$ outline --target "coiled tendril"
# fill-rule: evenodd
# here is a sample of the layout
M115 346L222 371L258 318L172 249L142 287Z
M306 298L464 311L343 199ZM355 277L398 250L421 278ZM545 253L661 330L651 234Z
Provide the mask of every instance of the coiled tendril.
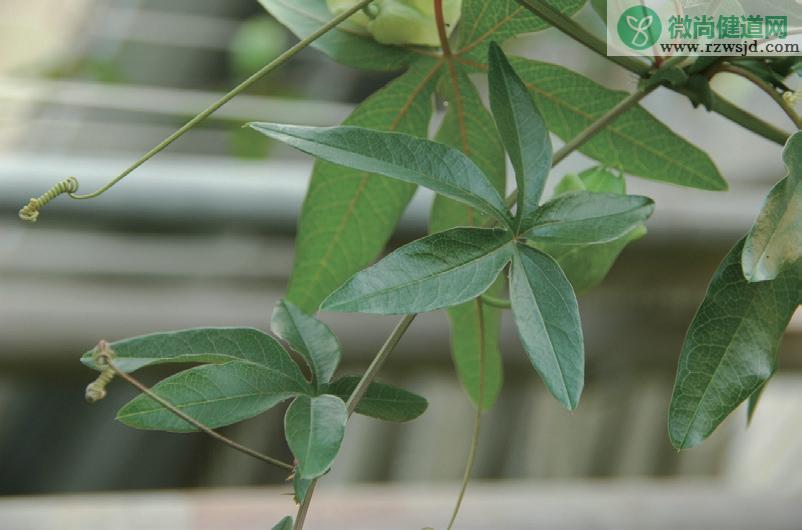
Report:
M74 177L70 177L57 183L45 193L37 198L31 198L27 205L19 211L19 216L22 220L33 223L38 220L40 209L58 196L66 193L71 194L77 192L79 185L78 180Z
M105 398L107 394L106 387L113 379L115 375L115 370L111 367L107 361L113 358L114 353L106 341L101 341L97 346L93 355L93 360L98 367L102 368L101 372L95 380L86 387L85 398L88 403L94 403Z

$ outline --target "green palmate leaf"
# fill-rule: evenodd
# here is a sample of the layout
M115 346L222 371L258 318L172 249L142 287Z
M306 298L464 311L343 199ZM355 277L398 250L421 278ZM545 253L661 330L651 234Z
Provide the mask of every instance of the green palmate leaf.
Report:
M800 302L800 272L797 267L782 273L774 280L749 284L743 277L740 261L743 242L739 242L723 261L713 278L704 300L691 324L682 349L669 414L669 430L672 444L679 449L693 447L709 436L723 419L766 382L775 370L777 354L782 336L794 311Z
M309 385L297 370L288 372L262 365L243 361L234 361L222 364L194 367L167 378L153 387L155 393L194 419L212 428L228 425L253 417L292 397L310 393ZM157 401L143 394L134 399L120 409L116 418L127 425L135 428L160 430L172 432L193 432L196 428L160 405Z
M496 43L491 43L489 55L489 72L488 76L491 108L502 139L515 171L517 183L518 225L520 220L537 209L552 163L552 149L549 133L525 85L512 68L500 47Z
M674 133L639 105L619 117L582 146L579 151L607 165L640 177L708 190L725 190L727 186L714 164L706 154ZM512 65L527 85L549 129L565 141L575 137L627 96L624 92L610 90L581 75L559 66L521 58L511 58Z
M533 365L552 394L569 409L573 410L578 404L584 382L584 352L583 339L577 303L572 287L557 263L549 256L537 250L519 245L513 261L510 283L510 297L519 337Z
M643 224L639 224L625 234L609 242L597 244L567 244L556 242L536 242L534 246L552 256L560 265L577 293L586 291L601 283L626 245L644 236L647 231ZM594 167L575 175L570 174L565 176L555 189L556 195L577 191L623 194L627 191L624 178L600 167Z
M406 182L425 186L439 193L461 201L510 225L509 216L504 201L475 163L461 152L448 146L402 133L377 131L360 127L344 126L323 128L264 123L251 123L251 127L269 137L286 143L316 157L359 170L377 173Z
M375 382L370 384L367 391L356 407L355 412L367 416L387 421L400 422L411 421L424 413L428 405L426 399L411 392L389 385ZM337 396L347 402L359 382L360 377L348 376L340 379L330 385L326 392Z
M512 257L511 233L502 229L456 228L434 234L401 247L373 266L357 274L324 301L321 308L328 311L357 312L381 314L404 314L425 312L455 305L465 302L487 290Z
M285 414L285 433L288 444L297 461L297 473L303 479L313 479L323 474L329 469L339 450L343 438L348 415L345 404L340 398L332 395L324 395L315 397L302 396L293 401Z
M287 516L272 528L272 530L292 530L293 524L293 520L291 516Z
M329 382L341 359L341 351L339 343L335 336L325 324L315 318L304 313L295 305L287 301L280 301L274 310L271 321L271 328L273 332L283 339L297 352L304 357L311 370L315 387L320 391L321 385Z
M487 49L491 39L500 42L524 33L529 33L539 31L550 27L547 23L532 14L513 0L463 0L463 12L459 28L458 53L471 58L484 61L487 55ZM584 4L586 0L547 0L550 5L564 14L570 16L577 12Z
M315 165L308 191L299 220L295 262L286 298L308 313L316 311L321 301L353 274L368 265L380 254L413 194L416 186L377 175L346 168L319 160ZM442 64L419 60L404 74L363 102L345 122L350 125L357 125L384 130L396 130L420 136L426 136L433 107L432 94L435 78Z
M792 265L802 257L802 132L798 132L789 139L784 150L783 158L788 171L788 176L776 184L769 194L757 220L746 239L742 257L742 265L744 274L747 279L754 282L774 279L785 268Z
M478 297L469 302L450 308L448 314L451 327L451 349L457 373L461 383L476 406L484 410L490 409L497 399L503 385L503 368L499 340L502 311L485 303ZM498 296L503 292L504 278L499 277L487 293L493 296Z
M495 401L502 386L502 372L501 353L498 344L502 310L483 304L478 298L448 309L451 332L451 349L457 373L468 394L475 403L485 409L490 408ZM451 61L448 73L444 78L449 105L442 125L436 136L436 141L453 146L472 158L489 179L499 193L503 193L506 183L504 150L500 141L493 119L485 108L473 84L462 70L461 63ZM459 202L439 195L435 198L429 226L432 232L438 232L458 226L473 226L485 224L486 216ZM492 295L500 295L504 287L504 280L499 277L487 292Z
M607 193L626 194L626 184L623 175L617 175L611 171L600 166L590 168L579 173L578 175L570 174L565 175L555 188L554 193L558 195L575 191L588 191L602 193Z
M398 70L409 64L418 56L414 52L401 47L381 45L364 31L347 22L345 22L316 40L313 46L337 61L347 65L370 70ZM301 39L307 37L333 18L326 4L326 0L258 0L269 13Z
M150 334L114 342L110 344L115 353L115 362L122 371L131 372L146 366L168 363L220 363L235 360L243 360L260 364L286 372L300 375L298 368L284 349L275 339L259 330L251 328L198 328L171 332ZM93 360L94 349L82 355L81 362L94 369L98 369Z
M653 212L654 204L651 199L642 196L580 191L561 195L545 204L524 221L525 237L536 241L551 242L566 244L590 244L607 242L620 238L647 219Z

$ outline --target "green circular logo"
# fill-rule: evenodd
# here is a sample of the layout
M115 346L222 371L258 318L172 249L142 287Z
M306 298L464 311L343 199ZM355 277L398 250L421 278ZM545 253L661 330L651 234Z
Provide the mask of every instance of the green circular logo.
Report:
M635 50L643 50L652 46L658 41L662 32L662 24L658 14L651 8L644 6L635 6L627 9L623 12L618 21L617 28L618 34L624 44Z

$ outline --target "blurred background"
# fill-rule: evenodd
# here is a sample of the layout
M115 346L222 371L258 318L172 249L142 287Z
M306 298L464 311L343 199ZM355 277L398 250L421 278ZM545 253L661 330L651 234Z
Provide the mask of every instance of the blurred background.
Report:
M89 407L82 390L95 375L77 361L96 341L184 327L234 325L267 328L272 307L283 294L292 264L295 226L312 161L240 126L253 119L327 126L340 122L360 100L393 77L342 67L309 48L103 196L90 202L55 200L35 226L19 222L16 212L26 201L68 175L77 175L86 191L104 182L296 40L251 0L1 0L0 11L0 323L0 528L265 528L294 510L283 475L200 435L176 435L131 430L113 421L115 410L135 393L117 381L106 400ZM658 204L647 237L626 250L603 285L580 299L588 358L588 378L582 405L571 415L549 397L520 348L510 321L504 323L505 387L499 402L485 417L474 477L458 529L592 528L802 528L802 321L795 317L784 340L779 373L768 386L749 430L743 413L735 414L701 447L678 454L668 443L666 424L673 377L684 333L719 261L752 223L770 186L784 175L780 147L692 106L680 96L661 89L643 105L685 137L709 151L732 188L726 193L702 192L629 178L629 191L652 196ZM445 315L433 312L417 319L380 377L427 396L430 410L412 424L394 425L358 417L352 419L341 455L313 505L308 528L398 529L445 526L464 466L474 414L452 371ZM609 87L633 90L637 80L551 30L510 43L510 52L571 66ZM324 315L345 346L344 373L363 370L394 324L393 318ZM224 430L233 439L288 460L282 432L282 409ZM743 107L791 129L767 98L739 80L720 75L715 87ZM421 190L407 211L392 242L392 247L424 234L432 195ZM556 168L550 187L563 175L593 165L578 153ZM601 34L603 26L588 7L578 20ZM142 375L149 384L168 373L156 369Z

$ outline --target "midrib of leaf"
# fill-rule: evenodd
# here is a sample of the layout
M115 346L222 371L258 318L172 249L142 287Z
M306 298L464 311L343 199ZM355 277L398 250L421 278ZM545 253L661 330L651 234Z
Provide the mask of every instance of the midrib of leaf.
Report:
M362 398L361 402L367 403L368 402L379 402L395 404L418 404L419 401L412 399L388 398L383 398L368 396Z
M560 370L560 380L563 386L564 394L567 397L572 409L576 407L576 403L574 403L567 385L565 378L565 371L559 356L556 353L556 349L551 334L547 332L546 334L550 347L550 353L558 365ZM559 294L560 298L565 305L568 305L560 290L549 280L547 275L543 274L545 279L554 290ZM523 259L519 256L521 263L522 273L530 287L530 292L534 293L530 279L523 266ZM546 326L546 321L541 310L540 305L533 293L532 296L545 328Z
M443 274L443 272L430 275L405 283L381 290L374 291L371 295L362 297L359 298L372 299L384 294L406 288L425 282ZM506 246L511 244L511 241L505 241L497 247L490 251L446 271L444 272L452 273L460 270L480 260L496 254Z
M705 386L705 388L697 403L690 420L686 427L680 447L685 447L686 443L702 405L713 382L717 373L724 363L725 358L727 358L731 352L731 347L742 326L746 320L745 316L741 316L735 331L731 334L723 353ZM750 306L753 301L757 293L752 293L749 300Z
M473 155L470 147L467 135L467 127L465 121L465 110L463 96L459 84L458 76L455 65L453 60L453 56L444 56L448 64L449 77L451 81L454 92L454 106L455 104L458 120L458 125L462 150L469 158ZM468 221L471 225L475 225L475 212L473 208L467 207Z
M778 234L784 231L783 229L793 222L788 219L788 213L791 202L790 201L793 197L785 203L780 221L775 229L771 231L771 233L759 255L757 260L755 260L755 266L758 266L766 256L773 241ZM798 183L794 188L793 192L787 195L796 195L796 187L800 185Z
M600 222L604 220L617 217L632 212L632 209L627 211L610 214L601 215L586 217L579 219L575 219L569 220L559 219L538 223L531 226L530 230L534 230L538 228L561 224L572 224L590 222ZM624 235L629 232L624 232L624 233L609 239L587 244L599 244L606 243ZM639 208L634 208L633 210L637 210ZM536 235L532 237L539 237Z
M471 157L472 153L468 142L467 133L467 129L465 121L465 112L463 99L454 62L449 57L448 62L448 66L449 76L451 80L454 91L454 103L457 109L458 122L459 126L460 140L463 152L468 156Z
M312 444L314 429L314 408L312 399L310 397L309 404L310 402L309 411L309 431L307 439L306 449L304 457L304 461L308 459L309 456L312 452Z
M280 394L277 392L271 393L264 391L257 390L251 393L235 394L230 394L220 398L206 399L199 401L187 402L175 406L181 409L185 409L200 405L211 404L246 398L266 395L264 396ZM160 404L159 407L152 409L139 411L125 414L120 418L130 418L153 413L165 410ZM295 381L284 374L278 373L293 382ZM187 387L186 383L180 386ZM303 393L299 389L298 393Z
M326 265L329 261L334 250L338 245L344 230L353 215L357 203L364 191L371 173L367 172L361 172L362 177L357 191L349 204L345 214L337 227L335 234L331 239L329 244L323 257L320 261L323 266L319 267L312 278L306 283L309 285L315 285L318 281ZM443 59L441 58L426 75L410 94L391 125L389 130L394 131L400 122L409 110L416 99L443 65ZM308 296L309 292L308 288L304 288L304 291Z
M443 65L444 59L440 58L422 80L410 94L410 96L401 108L398 115L391 125L391 131L396 129L401 120L406 114L408 112L414 101L440 69Z
M628 231L618 237L611 240L603 242L585 243L569 244L570 248L559 255L559 257L549 254L554 260L559 262L559 259L569 257L590 247L601 246L625 237L629 235L638 228L638 225L634 226ZM539 250L537 247L533 247L532 245L526 245Z
M677 166L699 177L706 182L710 182L705 174L695 172L693 166L687 166L677 159L671 158L667 156L660 151L652 149L649 144L643 143L635 137L628 136L615 127L615 122L611 122L606 128L610 133L632 143L653 155L657 158ZM527 88L534 91L558 105L582 117L591 122L597 118L571 105L565 100L561 100L540 89L535 84L526 83ZM554 78L540 78L541 81L547 81Z
M490 36L491 36L507 23L520 13L523 9L522 7L518 7L511 13L504 18L500 20L486 32L478 37L475 41L467 45L457 52L460 55L467 53L483 42ZM477 17L476 22L472 31L471 36L478 25L480 18ZM490 4L493 1L499 1L497 0L487 0L486 6ZM484 13L484 9L483 7L482 13Z

